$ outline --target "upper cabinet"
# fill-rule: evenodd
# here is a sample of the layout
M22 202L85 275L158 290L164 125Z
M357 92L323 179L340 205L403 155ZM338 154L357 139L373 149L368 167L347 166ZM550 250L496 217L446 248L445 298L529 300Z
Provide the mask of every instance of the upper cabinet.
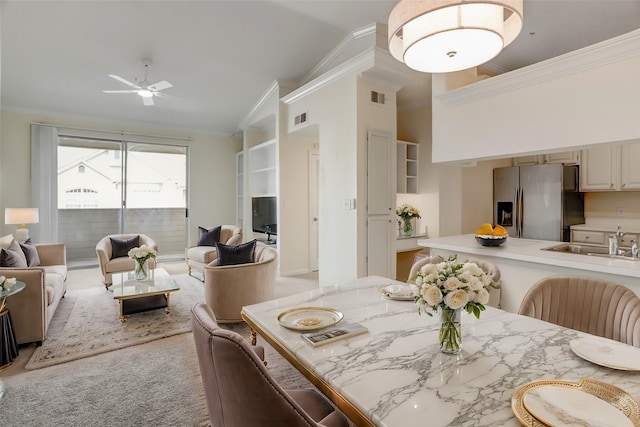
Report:
M582 159L580 172L581 178L580 191L605 191L640 190L640 171L637 166L640 161L640 143L631 143L633 144L614 145L592 148L581 152Z
M397 193L418 193L418 144L416 143L404 141L397 141Z
M513 166L518 166L538 164L558 163L569 164L580 164L580 151L567 151L569 152L564 152L541 155L536 155L522 156L513 158Z
M276 196L276 140L271 140L250 148L248 151L249 157L249 168L248 172L250 196Z

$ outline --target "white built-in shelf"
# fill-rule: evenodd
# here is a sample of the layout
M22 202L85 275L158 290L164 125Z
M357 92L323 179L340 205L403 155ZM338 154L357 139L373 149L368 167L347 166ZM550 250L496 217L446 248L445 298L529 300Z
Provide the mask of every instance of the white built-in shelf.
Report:
M249 179L249 189L251 197L258 196L276 196L276 176L277 178L276 145L275 140L271 140L250 148L248 151L249 157L249 167L248 171Z
M397 193L418 193L418 144L416 143L404 141L397 141Z

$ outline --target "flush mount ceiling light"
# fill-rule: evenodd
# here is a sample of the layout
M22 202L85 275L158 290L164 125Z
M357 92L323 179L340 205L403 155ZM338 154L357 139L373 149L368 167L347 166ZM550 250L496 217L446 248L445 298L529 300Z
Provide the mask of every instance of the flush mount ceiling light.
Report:
M421 72L440 73L458 71L486 63L500 53L500 51L514 40L522 28L523 12L523 0L401 0L393 9L389 17L389 52L397 59L411 68Z

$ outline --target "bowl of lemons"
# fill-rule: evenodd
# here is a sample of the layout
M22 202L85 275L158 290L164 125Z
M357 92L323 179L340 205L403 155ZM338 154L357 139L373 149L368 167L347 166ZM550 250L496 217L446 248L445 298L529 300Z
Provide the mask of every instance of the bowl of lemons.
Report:
M508 232L501 225L496 225L495 227L488 223L484 223L478 228L475 233L475 240L483 246L498 246L502 244L506 241L508 236Z

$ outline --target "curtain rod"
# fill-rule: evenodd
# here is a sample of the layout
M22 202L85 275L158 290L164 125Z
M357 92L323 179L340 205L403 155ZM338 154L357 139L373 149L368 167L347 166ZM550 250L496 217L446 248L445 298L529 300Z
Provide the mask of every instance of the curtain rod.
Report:
M114 134L125 136L136 136L167 139L187 141L192 141L192 137L178 137L157 135L136 133L121 131L105 130L85 128L80 127L66 126L55 125L46 123L34 122L29 123L44 126L54 127L58 129L83 130L82 131L98 132Z

